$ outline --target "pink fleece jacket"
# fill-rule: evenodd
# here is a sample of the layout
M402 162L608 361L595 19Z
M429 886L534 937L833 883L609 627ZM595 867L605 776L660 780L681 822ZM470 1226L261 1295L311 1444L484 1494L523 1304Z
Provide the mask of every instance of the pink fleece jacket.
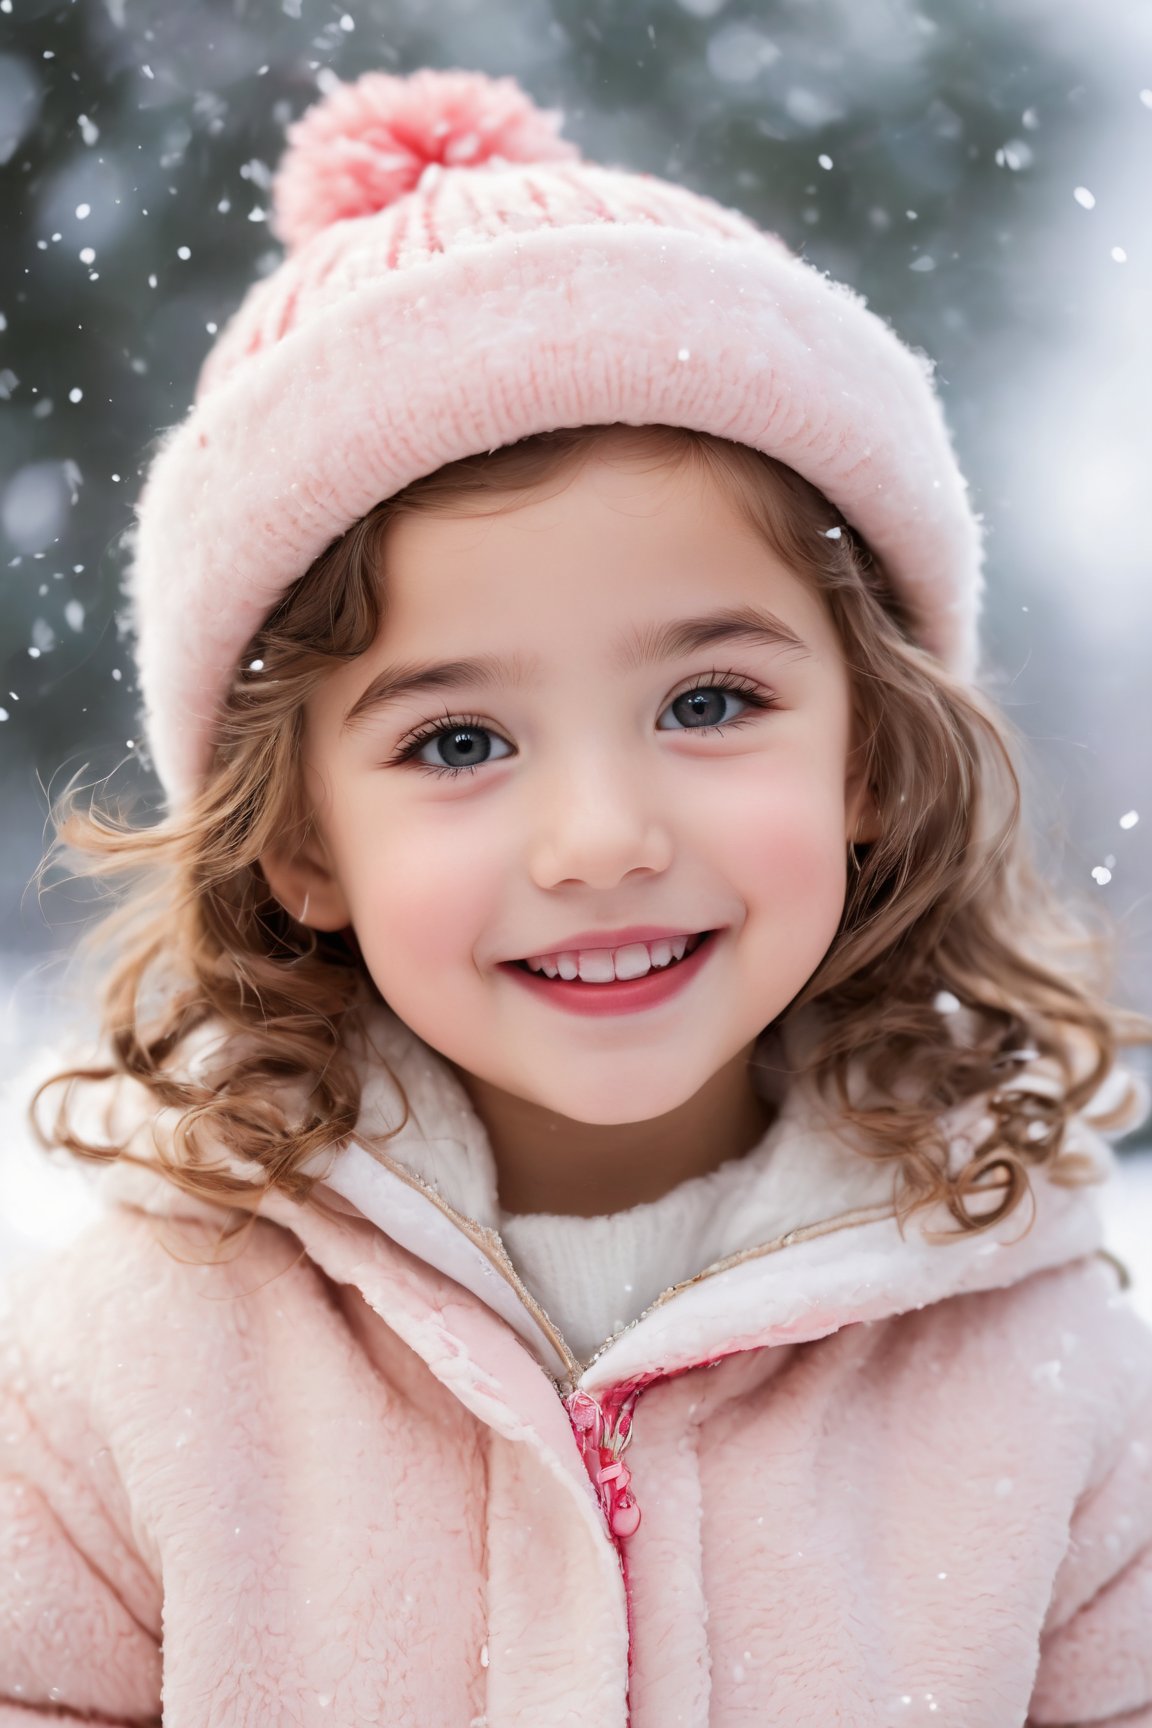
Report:
M49 1722L205 1728L546 1728L593 1723L599 1728L814 1728L1152 1726L1152 1341L1102 1254L1096 1192L1036 1180L1036 1214L943 1244L923 1239L946 1215L896 1227L889 1175L852 1153L802 1087L793 1088L779 1137L781 1227L773 1237L668 1292L584 1364L575 1360L485 1224L458 1211L404 1155L439 1143L449 1163L482 1143L482 1131L451 1071L394 1022L387 1053L413 1104L413 1121L382 1150L365 1147L384 1093L368 1089L364 1133L331 1166L321 1206L271 1194L243 1253L203 1265L211 1218L148 1171L116 1171L110 1213L65 1255L26 1270L11 1283L0 1351L0 1728ZM1107 1168L1109 1151L1083 1126L1077 1138ZM971 1113L954 1123L958 1156L974 1126Z

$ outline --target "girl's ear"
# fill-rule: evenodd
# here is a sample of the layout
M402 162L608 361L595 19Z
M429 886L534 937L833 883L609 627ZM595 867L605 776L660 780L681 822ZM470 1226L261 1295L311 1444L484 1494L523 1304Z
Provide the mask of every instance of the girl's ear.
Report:
M348 905L338 878L330 863L323 842L315 832L311 832L301 846L291 854L273 847L259 858L260 867L274 895L291 917L300 923L321 931L337 931L347 928L352 922Z
M846 810L847 820L847 838L850 843L872 843L881 837L882 825L876 802L870 787L865 783L850 787Z

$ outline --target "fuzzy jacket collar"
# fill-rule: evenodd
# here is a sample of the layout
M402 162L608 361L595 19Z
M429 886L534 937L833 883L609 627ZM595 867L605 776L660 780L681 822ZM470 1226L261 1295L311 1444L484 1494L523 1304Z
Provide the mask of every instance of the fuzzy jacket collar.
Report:
M345 1149L316 1159L319 1204L301 1205L270 1189L261 1205L262 1214L294 1232L312 1258L335 1278L358 1283L365 1240L432 1275L424 1300L443 1309L444 1280L463 1288L507 1325L557 1382L591 1391L674 1371L760 1345L817 1339L847 1324L899 1314L963 1292L998 1288L1099 1250L1104 1236L1097 1187L1061 1187L1041 1175L1033 1179L1034 1200L988 1231L960 1236L944 1207L899 1225L893 1209L893 1172L856 1152L808 1085L795 1081L784 1092L769 1136L775 1151L769 1167L783 1225L773 1238L730 1257L664 1294L638 1318L581 1363L518 1276L500 1239L494 1163L485 1130L449 1065L385 1009L368 1022L358 1054L365 1094L357 1136ZM122 1164L105 1179L108 1197L152 1211L187 1214L205 1210L147 1172ZM948 1118L953 1162L964 1162L986 1119L978 1100ZM1092 1160L1104 1180L1114 1167L1110 1149L1083 1119L1071 1128L1068 1141ZM755 1059L768 1077L809 1032L802 1025L782 1041L760 1042ZM1044 1089L1052 1079L1036 1063L1019 1071L1010 1084ZM403 1113L394 1074L409 1102L408 1120L397 1132ZM145 1121L151 1134L165 1131L151 1108ZM406 1304L419 1282L405 1276Z

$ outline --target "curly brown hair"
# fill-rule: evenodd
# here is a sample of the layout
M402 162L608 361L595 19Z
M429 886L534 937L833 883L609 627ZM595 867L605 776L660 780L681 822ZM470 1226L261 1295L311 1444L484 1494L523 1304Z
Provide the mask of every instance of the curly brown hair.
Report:
M53 1074L32 1099L39 1137L90 1161L134 1156L113 1131L101 1145L77 1129L77 1091L130 1077L174 1126L153 1157L186 1193L252 1213L267 1185L306 1200L318 1178L304 1170L318 1150L342 1146L357 1127L361 1087L345 1033L378 997L351 932L321 934L297 921L274 897L258 863L271 845L303 840L312 821L300 770L305 700L333 669L369 649L386 614L385 531L403 513L501 510L562 479L610 439L624 455L711 476L788 566L821 596L838 631L851 683L857 740L880 821L879 839L857 849L840 927L823 961L785 1013L819 1001L821 1036L809 1062L816 1084L834 1099L857 1152L896 1165L898 1217L944 1201L962 1232L991 1228L1021 1202L1034 1169L1063 1184L1093 1180L1092 1164L1065 1146L1065 1130L1114 1067L1119 1044L1149 1040L1148 1024L1102 997L1104 942L1075 919L1030 863L1012 740L1002 715L913 642L909 618L875 558L818 490L781 462L721 438L672 426L564 428L452 463L382 502L331 545L289 589L242 655L217 728L214 759L197 798L149 827L68 787L54 812L57 839L41 870L70 853L89 876L130 878L124 904L90 931L84 947L112 957L101 983L106 1061ZM942 1115L977 1095L987 1096L989 1131L961 1170L950 1169ZM1028 1049L1053 1066L1060 1083L1046 1091L1004 1085ZM227 1052L194 1072L182 1061L190 1036L208 1027L227 1033ZM50 1126L38 1114L51 1089L63 1088ZM961 1019L940 1012L942 991L967 1010ZM237 1174L236 1157L254 1166L251 1181Z

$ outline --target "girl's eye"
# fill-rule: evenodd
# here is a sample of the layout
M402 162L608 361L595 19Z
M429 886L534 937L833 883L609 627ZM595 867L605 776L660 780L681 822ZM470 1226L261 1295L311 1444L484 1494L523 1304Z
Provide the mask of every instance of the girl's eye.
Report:
M708 674L675 698L664 712L673 713L690 730L722 730L726 727L745 724L759 712L774 706L773 700L755 686L729 675ZM752 712L726 713L728 703L734 699ZM670 727L659 727L663 730L675 729Z
M506 744L495 732L476 719L453 719L447 716L444 721L420 729L405 742L392 760L394 764L411 762L428 772L453 775L469 771L493 758L491 746L493 739Z

